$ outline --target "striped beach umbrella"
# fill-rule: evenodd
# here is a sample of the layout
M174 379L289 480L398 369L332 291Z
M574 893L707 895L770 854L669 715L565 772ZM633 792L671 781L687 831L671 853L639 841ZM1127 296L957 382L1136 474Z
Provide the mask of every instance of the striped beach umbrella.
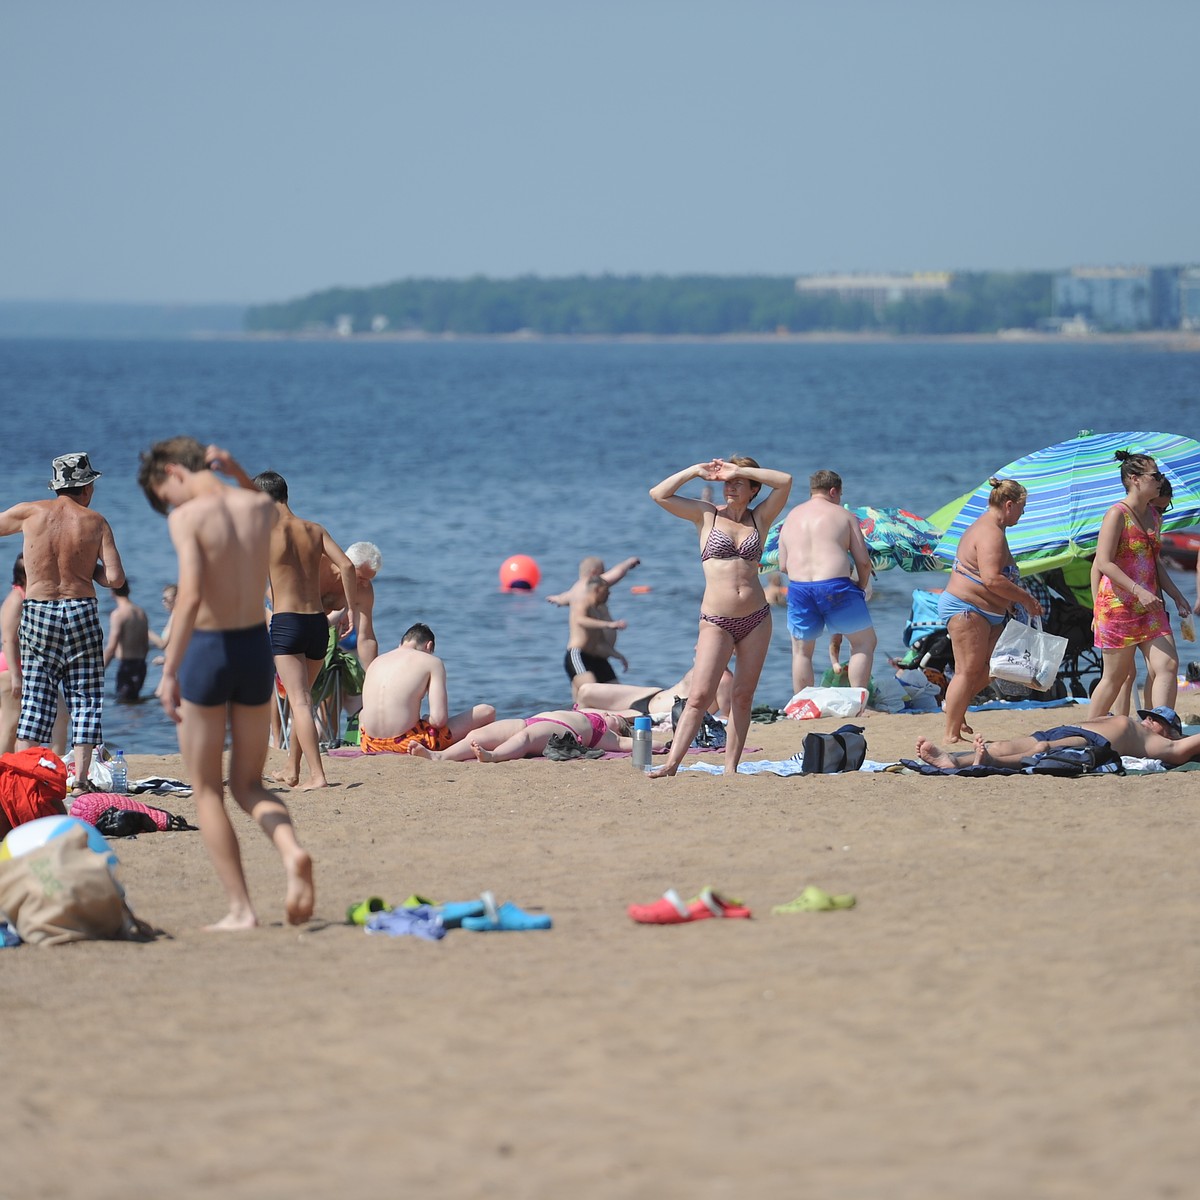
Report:
M1167 531L1188 527L1200 521L1200 442L1176 434L1140 431L1097 434L1085 432L1074 438L1028 454L993 473L993 477L1016 480L1028 490L1028 502L1019 523L1007 531L1007 542L1023 573L1051 570L1074 559L1094 556L1101 522L1110 507L1125 497L1115 452L1121 450L1150 455L1174 488L1171 507L1162 526ZM963 531L986 510L991 486L986 480L973 491L932 514L929 522L946 527L934 553L948 566L953 563Z
M899 508L880 508L866 506L850 510L858 519L874 566L878 571L896 567L908 571L944 571L947 567L933 554L941 531L927 520ZM778 539L783 517L772 525L765 542L760 568L764 572L778 570Z

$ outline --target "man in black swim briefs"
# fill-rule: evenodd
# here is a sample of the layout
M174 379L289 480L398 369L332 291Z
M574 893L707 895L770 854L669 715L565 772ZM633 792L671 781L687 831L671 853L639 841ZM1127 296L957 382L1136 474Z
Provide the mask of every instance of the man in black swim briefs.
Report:
M568 648L564 657L564 667L571 682L573 695L577 701L579 687L589 683L613 683L618 679L609 661L609 657L616 657L627 670L628 662L615 646L616 632L626 628L626 621L612 619L607 607L610 588L608 582L598 574L587 581L570 603Z
M242 488L264 492L275 501L278 518L270 540L270 588L272 601L271 636L277 671L287 695L292 725L287 769L272 776L278 781L307 790L327 787L311 690L328 650L330 628L322 600L322 561L327 557L340 577L348 609L357 617L357 579L353 563L321 525L298 517L289 507L287 481L275 471L264 471L252 479L227 451L210 446L206 452L209 465L234 477ZM309 764L308 780L300 784L301 757Z

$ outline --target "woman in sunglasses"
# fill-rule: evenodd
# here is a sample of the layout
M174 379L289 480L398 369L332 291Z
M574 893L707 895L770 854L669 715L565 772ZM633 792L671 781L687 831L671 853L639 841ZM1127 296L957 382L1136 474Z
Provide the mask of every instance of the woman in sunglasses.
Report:
M1089 717L1093 719L1108 714L1125 679L1135 667L1136 650L1140 645L1152 670L1152 705L1174 706L1177 692L1178 655L1163 597L1164 593L1174 599L1181 619L1190 609L1161 560L1161 517L1155 506L1164 478L1152 457L1119 450L1114 457L1121 463L1120 476L1127 496L1107 511L1100 528L1095 564L1100 576L1095 602L1094 643L1102 651L1103 673L1092 695Z

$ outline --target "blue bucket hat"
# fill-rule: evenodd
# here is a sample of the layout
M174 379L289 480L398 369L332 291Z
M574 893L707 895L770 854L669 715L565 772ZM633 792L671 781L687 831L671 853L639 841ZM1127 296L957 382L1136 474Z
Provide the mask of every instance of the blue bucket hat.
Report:
M1139 718L1155 717L1162 721L1179 737L1183 736L1182 722L1174 709L1168 706L1158 706L1151 709L1137 709Z

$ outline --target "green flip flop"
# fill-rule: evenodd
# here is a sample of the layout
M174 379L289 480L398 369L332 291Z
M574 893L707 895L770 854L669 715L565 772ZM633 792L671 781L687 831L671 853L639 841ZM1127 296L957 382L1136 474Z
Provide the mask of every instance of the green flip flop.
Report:
M346 913L347 923L360 926L364 926L373 913L391 911L393 907L377 896L372 896L366 900L349 906Z
M790 902L773 907L772 913L778 915L786 915L795 913L829 911L853 908L857 902L853 894L832 895L818 887L811 885L803 890L799 896Z

